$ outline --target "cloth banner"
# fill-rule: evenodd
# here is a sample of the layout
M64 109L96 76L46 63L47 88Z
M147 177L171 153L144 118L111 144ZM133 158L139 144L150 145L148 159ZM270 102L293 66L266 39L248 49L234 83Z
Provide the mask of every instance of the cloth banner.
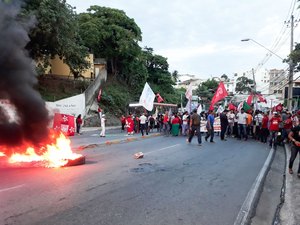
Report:
M100 102L101 99L102 89L100 89L97 97L97 101Z
M274 110L277 111L281 112L283 110L283 106L280 102L278 105L276 105Z
M265 99L261 94L257 96L259 97L258 98L260 102L264 102L267 103L266 97Z
M191 100L192 98L192 84L190 83L187 90L186 91L185 95L187 99Z
M216 113L220 113L219 114L223 112L224 110L223 106L221 105L220 105L217 110Z
M197 113L199 116L202 111L202 105L200 103L197 109Z
M56 131L61 131L64 135L69 136L74 136L75 132L75 117L71 115L56 113L55 112L53 124L53 129Z
M218 87L215 93L211 102L210 110L213 110L214 108L215 103L216 103L227 96L228 96L228 94L223 82L220 82Z
M243 108L243 102L241 102L241 104L240 102L237 109L239 113L240 111L241 113L241 109Z
M191 109L191 100L188 100L186 107L185 107L187 112L190 114L192 110Z
M151 111L153 110L155 95L148 83L146 82L145 86L144 87L143 91L140 97L139 102L146 110Z
M157 102L159 103L164 102L164 100L160 95L159 93L156 94Z
M252 94L248 96L247 100L247 104L250 105L252 104L253 99L253 95Z
M246 104L248 103L244 101L243 104L243 108L245 112L247 112L252 109L250 105Z
M216 117L214 123L214 132L220 132L221 130L221 128L220 117ZM205 120L201 120L200 128L200 132L207 132L206 123L208 122Z
M231 110L235 110L233 111L237 110L237 108L234 104L230 103L229 102L228 109Z

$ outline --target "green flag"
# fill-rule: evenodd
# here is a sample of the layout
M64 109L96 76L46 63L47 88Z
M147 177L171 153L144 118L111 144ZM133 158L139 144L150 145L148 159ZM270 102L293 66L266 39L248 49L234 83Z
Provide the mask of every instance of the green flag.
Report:
M246 113L248 111L251 110L251 108L244 100L243 104L243 108Z

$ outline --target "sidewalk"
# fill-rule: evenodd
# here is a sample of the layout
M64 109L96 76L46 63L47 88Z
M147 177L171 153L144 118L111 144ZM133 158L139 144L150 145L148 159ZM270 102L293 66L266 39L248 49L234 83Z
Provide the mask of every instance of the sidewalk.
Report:
M286 168L286 178L285 185L286 183L285 192L285 201L281 210L280 213L281 224L284 225L300 225L300 180L297 176L297 172L300 158L299 160L299 155L294 162L293 168L294 174L290 175L288 171L288 167L290 156L290 150L291 146L287 144L285 146L285 150L287 155Z
M81 135L74 134L76 135L72 137L69 137L71 141L71 146L73 150L81 150L102 146L115 144L126 143L140 140L153 137L160 136L161 134L155 131L152 132L147 135L142 136L141 133L132 135L127 135L127 132L121 132L121 130L120 126L116 126L118 127L106 127L106 137L100 137L99 133L100 135L101 128L97 127L83 127L81 131Z

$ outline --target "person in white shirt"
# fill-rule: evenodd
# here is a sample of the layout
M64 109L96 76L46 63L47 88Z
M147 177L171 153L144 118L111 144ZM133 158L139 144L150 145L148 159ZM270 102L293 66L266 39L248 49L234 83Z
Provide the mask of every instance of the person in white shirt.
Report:
M182 135L186 136L187 135L188 125L188 115L189 117L188 112L185 112L182 118Z
M233 131L234 123L235 115L232 109L228 114L227 116L228 118L228 135L232 136L233 135Z
M105 118L105 114L103 114L101 118L101 130L100 137L105 137L105 123L106 119Z
M143 113L141 117L140 115L140 127L142 136L144 136L144 130L146 131L146 135L148 135L148 130L146 124L147 122L148 124L148 119L145 115L145 113Z
M236 117L238 121L238 137L239 139L244 138L246 140L248 139L247 132L246 133L247 117L247 113L245 113L243 108L242 107L241 112L239 112L236 116Z

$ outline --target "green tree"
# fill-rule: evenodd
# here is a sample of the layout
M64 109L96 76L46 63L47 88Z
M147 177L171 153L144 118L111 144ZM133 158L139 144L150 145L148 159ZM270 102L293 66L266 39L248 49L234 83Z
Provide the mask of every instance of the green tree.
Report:
M106 58L108 62L108 72L114 75L122 74L123 73L122 69L125 68L129 60L139 56L141 49L137 43L142 40L141 31L133 19L129 18L124 11L105 7L96 6L94 5L89 8L86 13L82 13L79 15L80 33L85 45L94 53L96 57Z
M243 94L248 94L252 92L253 90L252 86L254 85L254 81L253 80L248 78L244 76L240 77L237 80L235 91L238 93Z
M289 59L287 59L283 61L288 63L291 59L294 65L296 73L300 71L300 45L298 42L295 46L295 48L291 53L288 58Z
M174 83L175 81L175 84L178 80L179 75L177 70L174 70L172 73L172 79Z
M159 93L164 94L170 93L172 94L174 93L174 89L173 85L175 85L175 84L172 79L171 73L168 71L169 65L167 61L167 58L164 57L159 55L153 54L153 49L151 48L145 47L144 51L144 55L145 63L148 73L148 77L147 81L159 87L159 90L154 90Z
M197 86L199 87L195 90L195 94L198 96L199 96L207 102L210 102L217 88L219 83L214 79L209 79L204 82L200 83L202 84Z
M26 47L28 50L32 58L36 60L44 59L44 66L47 66L48 59L57 55L70 67L74 75L79 74L84 69L88 67L88 64L85 58L88 54L88 50L82 43L78 30L78 25L76 15L71 5L67 4L65 0L26 0L20 17L25 17L34 16L36 23L29 33L30 41Z
M221 76L221 80L222 79L226 82L230 80L226 74L224 74Z

